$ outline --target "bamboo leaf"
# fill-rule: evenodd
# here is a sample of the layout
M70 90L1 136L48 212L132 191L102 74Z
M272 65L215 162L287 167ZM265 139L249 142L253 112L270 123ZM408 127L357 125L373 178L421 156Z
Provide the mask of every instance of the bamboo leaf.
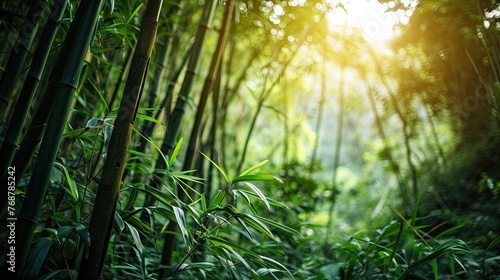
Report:
M103 120L93 117L92 118L88 120L86 124L85 129L94 128L95 126L99 126L103 125Z
M273 267L280 269L281 272L288 275L291 278L289 279L294 279L294 277L291 273L284 265L277 261L268 257L264 256L261 256L259 257L268 263L272 264Z
M486 251L490 250L492 248L497 244L500 243L500 235L498 236L490 243L486 249Z
M256 253L250 250L237 245L235 243L225 239L217 237L217 236L210 235L207 239L211 242L217 247L222 247L229 248L233 250L238 250L238 252L251 256L253 258L260 258L260 256ZM213 249L212 247L211 250Z
M259 173L261 174L243 175L233 178L232 183L240 182L259 181L272 181L276 180L276 177L269 174L263 173Z
M43 237L38 240L34 246L27 262L26 268L23 277L28 279L35 278L39 275L40 271L44 264L47 257L49 251L54 240L50 237Z
M275 240L275 238L271 231L263 222L259 220L262 217L256 217L252 215L242 213L238 213L234 216L237 216L243 219L246 223L259 232L274 240Z
M140 254L140 256L143 256L144 252L144 247L141 240L140 236L136 228L132 226L127 222L125 223L130 231L132 238L135 244L135 246L138 250Z
M229 183L229 180L227 175L223 170L221 167L211 160L208 156L201 152L200 153L215 166L223 176L227 183Z
M79 201L79 197L77 188L74 183L73 180L70 175L68 169L67 171L66 167L61 164L57 162L54 162L54 165L60 168L61 168L64 173L70 189L70 192L69 192L75 201L77 202Z
M117 232L119 235L124 230L125 226L125 224L120 214L116 211L115 210L114 216L114 220L113 227L116 233Z
M150 144L159 152L159 154L162 158L167 166L167 168L170 168L170 165L168 165L168 162L165 156L159 147L150 139L137 130L134 126L133 128L133 131L137 133Z
M180 208L176 206L172 206L178 225L181 231L181 235L182 235L184 241L188 247L191 247L191 244L188 231L187 229L186 220L184 215L184 211Z
M140 3L130 14L130 17L127 19L126 24L127 25L131 24L130 23L139 12L142 7L144 3Z
M194 263L189 263L188 266L189 268L194 269L210 269L215 267L216 265L214 263L206 262L198 262Z
M170 168L174 166L175 159L176 159L181 147L183 142L183 138L181 138L178 142L173 151L168 163L167 167Z
M158 120L152 117L145 114L138 113L136 116L136 118L142 120L158 124L164 126L165 124Z
M280 223L273 220L262 217L259 217L260 220L266 224L277 228L286 232L294 235L301 236L300 232L292 228Z
M251 272L255 275L257 275L257 273L249 264L236 250L230 250L231 254L233 254L238 259L239 259L242 264Z
M210 211L214 209L219 206L224 199L226 195L226 192L222 190L218 190L214 197L213 198L211 202L207 211Z
M274 199L268 198L267 199L270 204L271 205L282 208L289 208L286 205ZM258 195L252 192L246 190L238 189L237 188L238 193L244 194L249 196L252 197L258 198Z
M270 206L268 201L264 194L259 190L257 186L253 185L253 184L248 182L244 182L247 186L253 190L255 194L257 194L261 201L263 201L266 206L268 210L269 212L270 210Z
M240 190L233 190L233 194L234 193L244 198L244 202L249 208L253 215L259 215L257 210L252 203L249 196L244 192Z
M439 276L437 261L437 259L433 259L432 261L431 259L431 264L434 276L434 280L438 280Z
M266 164L269 160L265 160L249 168L242 172L239 176L244 176L249 174L255 170L261 167Z

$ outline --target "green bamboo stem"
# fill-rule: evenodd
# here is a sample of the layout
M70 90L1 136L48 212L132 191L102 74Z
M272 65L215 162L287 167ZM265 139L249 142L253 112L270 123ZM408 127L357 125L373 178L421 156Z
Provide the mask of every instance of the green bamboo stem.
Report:
M147 102L146 108L154 108L160 91L162 88L163 80L165 80L165 69L167 65L173 45L173 40L172 36L167 36L162 43L156 43L157 64L154 70L153 78L150 83L146 102ZM167 13L171 18L173 16L172 22L166 22L165 25L169 24L172 26L158 27L161 29L167 29L163 32L167 31L171 34L174 34L174 32L177 28L177 15L180 10L181 3L178 2L172 3L167 12ZM145 137L150 138L153 132L155 123L151 122L143 122L140 130ZM141 152L146 152L146 148L148 144L147 138L141 137L138 142L137 146L137 150ZM148 111L145 113L149 116L153 116L153 111ZM134 182L136 182L141 179L135 175Z
M2 158L0 165L0 178L4 179L8 166L10 166L19 145L18 141L21 135L22 129L26 119L34 95L39 83L54 39L60 22L66 8L67 0L59 0L54 3L53 12L50 16L41 36L33 57L30 69L26 78L13 114L0 150L0 158ZM2 191L2 196L4 195Z
M91 243L88 253L88 257L83 257L78 279L99 279L107 251L119 188L126 163L127 153L132 131L140 101L152 51L156 37L159 16L163 0L149 0L141 24L141 28L133 57L130 71L127 80L110 141L108 155L104 164L102 178L99 184L94 203L93 213L89 227Z
M213 159L217 158L217 152L216 148L217 138L217 132L219 125L219 101L220 91L221 85L222 67L220 67L216 82L214 86L212 97L212 115L211 113L212 120L211 127L209 135L207 142L207 148L210 149L210 158ZM212 186L215 186L215 178L214 174L215 168L213 164L209 164L207 172L207 184L208 188L205 192L205 197L207 201L210 201L212 196Z
M82 1L77 12L83 16L79 17L86 20L80 22L76 21L70 27L75 30L76 36L74 41L69 41L72 45L70 49L67 62L64 67L65 71L62 75L57 88L53 108L49 117L47 128L47 132L41 144L37 161L27 189L25 199L18 218L16 230L16 244L19 244L19 250L16 256L17 266L16 277L20 278L23 272L29 253L30 246L41 210L51 173L68 115L72 98L73 98L79 75L83 66L84 59L95 32L101 5L101 1Z
M192 169L199 138L200 130L208 99L211 92L213 84L219 70L225 46L229 28L231 24L232 17L235 1L229 1L226 5L224 17L218 40L217 46L210 65L209 71L205 80L198 105L194 123L191 133L184 161L183 170L188 170Z
M10 99L14 92L15 86L18 79L25 64L31 46L38 28L40 18L44 17L44 15L47 5L48 0L39 0L30 4L30 8L24 21L20 32L11 52L10 56L1 79L0 80L0 110L1 114L6 113L6 109ZM4 119L8 119L8 117L4 115Z
M190 97L191 89L194 79L197 74L199 67L201 55L203 53L204 43L211 25L217 4L216 0L211 0L206 3L201 20L197 28L197 33L193 45L193 49L189 59L188 67L174 108L168 122L169 128L165 134L161 148L161 152L167 155L170 155L177 140L187 101ZM171 265L172 255L175 245L175 236L171 234L165 234L164 242L162 253L161 264L166 266ZM171 220L167 228L167 232L175 232L177 229L177 224ZM155 166L156 170L164 168L166 164L159 157ZM152 180L149 185L159 188L162 183L158 180ZM164 274L162 270L159 275L160 280Z
M177 140L182 123L186 105L191 96L191 89L195 78L198 72L205 41L211 26L217 4L217 1L211 0L206 3L202 18L198 27L195 41L187 70L174 108L168 122L169 128L166 133L164 142L162 148L162 152L169 155L173 149Z
M29 127L13 160L11 165L16 166L16 176L22 177L28 168L37 146L41 141L46 129L48 119L54 100L56 91L62 76L65 71L65 67L76 36L77 28L75 27L70 27L55 63L49 78L49 83L43 94L39 105ZM78 24L83 20L82 15L77 13L72 23Z

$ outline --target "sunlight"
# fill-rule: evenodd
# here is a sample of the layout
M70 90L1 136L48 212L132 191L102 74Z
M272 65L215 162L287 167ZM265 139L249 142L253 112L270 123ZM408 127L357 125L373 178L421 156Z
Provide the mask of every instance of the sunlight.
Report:
M400 21L404 22L410 15L405 15L394 12L386 12L389 4L382 4L375 0L334 0L328 3L335 6L340 4L344 8L335 8L328 16L332 29L339 26L346 26L360 29L367 41L378 41L387 40L394 36L393 26Z

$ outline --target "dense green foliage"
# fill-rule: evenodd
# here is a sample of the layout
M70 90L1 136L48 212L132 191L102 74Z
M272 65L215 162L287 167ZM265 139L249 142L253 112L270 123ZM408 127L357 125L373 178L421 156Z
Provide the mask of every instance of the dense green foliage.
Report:
M500 5L497 1L463 0L296 1L186 1L136 0L114 1L18 0L0 2L0 115L0 178L0 245L1 279L250 279L500 279L500 149ZM348 18L364 8L367 12L353 24ZM377 36L392 27L394 35L381 41ZM376 15L376 6L386 11Z

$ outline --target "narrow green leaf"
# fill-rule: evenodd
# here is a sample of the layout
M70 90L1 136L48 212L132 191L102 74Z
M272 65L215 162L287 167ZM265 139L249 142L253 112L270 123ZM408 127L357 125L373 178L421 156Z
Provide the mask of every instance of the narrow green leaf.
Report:
M234 217L239 224L240 222L240 224L248 234L250 239L254 240L253 235L250 230L245 223L244 220L239 218L239 217L236 216Z
M100 126L95 126L91 128L81 128L73 130L63 133L62 138L74 138L79 136L87 132L89 132L93 130L103 129L104 127L104 125L98 125Z
M267 198L267 199L270 204L271 205L282 208L284 208L288 209L289 207L282 203L278 201L271 198ZM241 193L249 196L252 197L259 198L257 197L259 196L254 193L246 190L238 189L238 193Z
M139 12L143 5L143 3L141 3L130 13L130 17L127 19L126 24L127 25L131 24L130 23Z
M253 258L260 258L260 256L256 253L250 250L237 245L235 242L231 242L230 240L223 239L216 236L211 235L206 238L212 242L215 247L220 247L229 248L233 250L238 250L238 252L251 256ZM210 248L211 250L214 248Z
M165 124L158 120L152 117L145 114L138 113L136 116L136 118L142 120L158 124L164 126Z
M79 223L75 226L75 228L77 232L80 237L84 242L86 246L90 246L90 234L88 228L86 228L83 224Z
M249 264L236 250L231 250L230 252L238 259L239 259L242 264L251 272L255 275L257 275L257 273Z
M243 219L246 223L259 232L265 235L274 240L275 240L275 238L271 231L263 222L258 219L263 218L261 217L255 217L255 216L243 213L240 213L236 215Z
M173 151L168 163L168 168L169 168L173 167L175 160L176 159L181 147L183 142L183 138L181 138L178 142L176 146Z
M201 209L203 212L207 211L207 206L206 197L205 193L202 193L199 200L201 205Z
M166 218L167 220L171 220L171 221L175 219L175 215L171 209L166 207L160 206L155 206L154 209L154 213L158 214L155 216L159 217L158 216Z
M244 175L233 178L232 183L240 182L257 181L272 181L276 180L276 177L266 173L257 173L259 174Z
M239 176L244 176L250 173L266 164L269 160L265 160L249 168L242 172Z
M209 207L207 211L210 211L214 209L219 206L220 206L221 202L225 199L226 195L226 192L222 190L218 190L217 192L210 203Z
M95 84L92 80L93 79L86 79L86 82L89 82L93 88L94 90L94 92L96 92L100 98L103 104L105 105L106 111L109 111L110 109L106 99L103 95L101 91ZM113 49L114 51L114 48Z
M268 210L269 212L270 210L270 206L268 201L264 194L259 190L257 186L253 185L254 184L247 182L243 182L251 189L252 189L255 194L257 194L260 199L266 206Z
M114 47L110 47L108 48L93 49L92 52L94 54L96 54L110 52L114 51L118 48Z
M161 151L161 150L152 140L145 136L141 133L134 127L133 126L133 131L137 133L143 138L157 150L167 166L167 168L171 168L170 167L168 164L168 162L165 156Z
M431 259L431 264L434 276L434 279L437 280L438 280L439 276L438 268L437 263L437 259L433 259L432 261Z
M211 160L208 156L201 152L200 153L215 166L223 176L227 183L229 183L230 182L227 175L223 170L221 167Z
M198 262L194 263L189 263L188 266L189 268L202 269L207 269L214 268L216 265L214 263L206 262Z
M294 279L293 275L291 273L284 265L277 261L268 257L264 256L261 256L259 257L268 263L269 263L274 267L280 269L282 273L283 273L289 276L291 278L289 279Z
M243 198L244 198L244 202L248 207L252 213L252 214L256 215L260 215L259 214L257 210L252 203L249 196L244 192L241 190L233 190L233 194L234 193Z
M49 251L54 240L50 237L43 237L38 240L34 246L30 255L29 256L24 273L24 275L27 279L36 278L40 272L40 271L44 264L47 257Z
M451 275L454 276L455 276L455 263L454 259L455 259L453 255L450 256L450 262L449 260Z
M141 240L140 236L136 228L131 225L127 222L125 222L125 223L129 230L133 239L135 246L138 250L141 256L143 256L144 252L144 247Z
M70 193L76 202L78 202L79 198L78 191L70 175L68 169L67 171L66 167L61 164L57 162L54 162L54 165L62 169L64 173L70 189Z
M412 228L415 228L417 219L417 215L420 202L421 195L420 193L417 197L417 201L415 203L413 210L411 223L410 223Z
M486 251L490 250L492 248L497 244L500 243L500 235L498 235L488 246L486 249Z
M178 225L181 231L181 235L182 235L184 241L188 247L191 247L191 244L185 218L184 213L184 211L180 208L176 206L172 206Z
M273 220L262 217L258 217L260 218L258 219L264 223L277 228L286 232L294 235L301 236L300 232L292 228L282 224Z
M117 232L119 235L124 230L125 226L125 224L121 216L118 212L119 211L115 211L114 216L114 220L113 227L116 233Z

